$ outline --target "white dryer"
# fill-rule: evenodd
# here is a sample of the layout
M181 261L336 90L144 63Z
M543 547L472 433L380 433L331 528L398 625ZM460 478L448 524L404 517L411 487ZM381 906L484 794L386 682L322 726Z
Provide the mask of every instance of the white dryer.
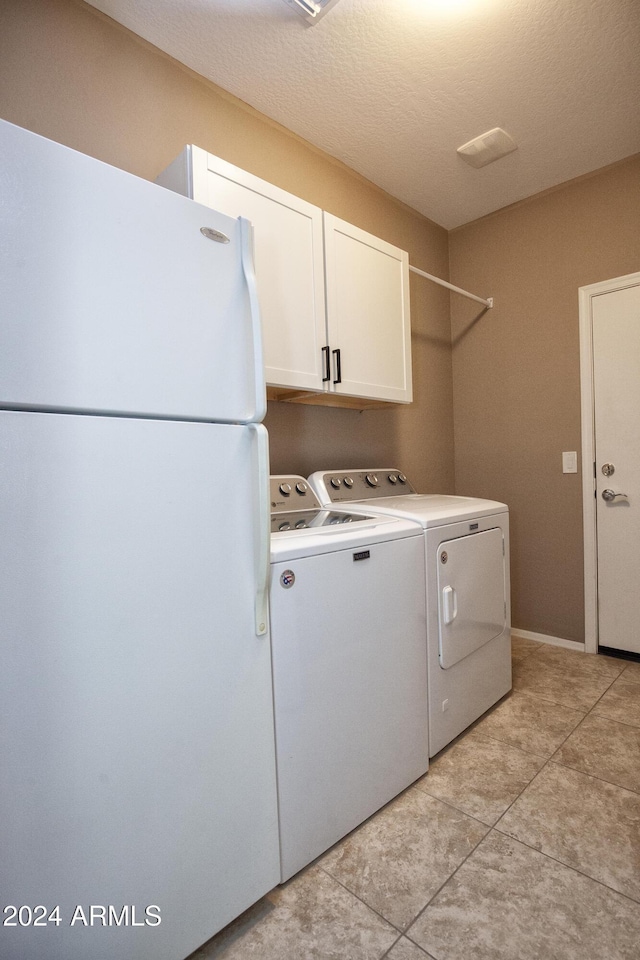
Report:
M282 882L299 871L426 772L428 765L427 669L425 648L424 557L421 526L401 518L372 516L358 509L346 512L323 509L303 477L271 477L272 519L270 609Z
M477 719L511 689L509 541L508 507L502 503L476 498L417 494L407 478L397 469L319 471L308 478L321 503L337 509L364 509L370 512L414 520L422 525L425 554L427 623L426 639L428 662L429 709L429 756L433 756Z

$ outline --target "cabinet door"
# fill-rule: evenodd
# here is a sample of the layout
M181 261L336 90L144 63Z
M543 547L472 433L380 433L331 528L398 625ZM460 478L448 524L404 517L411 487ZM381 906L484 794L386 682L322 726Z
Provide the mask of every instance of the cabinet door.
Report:
M194 165L206 163L206 177L194 174L194 199L231 216L244 216L253 223L255 266L262 319L266 382L270 385L315 390L322 390L322 348L326 342L323 251L322 246L322 210L210 154L194 150Z
M331 387L342 394L400 402L411 402L412 396L408 262L408 255L397 248L329 214L324 213L328 340L333 355ZM336 375L339 357L341 378Z

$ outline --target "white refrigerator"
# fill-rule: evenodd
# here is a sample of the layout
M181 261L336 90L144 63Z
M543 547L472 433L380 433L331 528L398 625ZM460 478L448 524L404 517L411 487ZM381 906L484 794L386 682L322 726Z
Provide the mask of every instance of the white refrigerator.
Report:
M267 596L269 553L268 454L258 312L248 222L223 216L162 188L0 120L0 891L0 956L7 960L182 960L279 881L276 781Z

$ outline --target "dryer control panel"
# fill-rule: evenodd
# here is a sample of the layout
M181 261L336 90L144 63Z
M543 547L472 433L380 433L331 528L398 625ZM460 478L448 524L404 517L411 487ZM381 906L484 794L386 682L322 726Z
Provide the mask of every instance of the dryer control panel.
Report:
M313 473L308 480L313 488L317 490L321 499L325 502L338 503L350 502L402 495L415 494L415 489L407 478L400 470L393 468L373 468L361 470L347 470Z

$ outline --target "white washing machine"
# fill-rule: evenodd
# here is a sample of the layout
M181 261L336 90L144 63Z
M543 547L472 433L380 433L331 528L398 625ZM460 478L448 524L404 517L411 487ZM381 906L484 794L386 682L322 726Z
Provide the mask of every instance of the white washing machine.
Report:
M429 700L429 756L433 756L470 725L511 689L509 538L508 507L503 503L475 498L417 494L407 478L397 469L371 469L316 472L308 479L320 501L337 509L358 509L414 520L422 526L426 568L427 644Z
M303 477L271 477L272 522L270 608L282 882L287 880L426 772L428 765L427 669L425 648L424 557L421 526L402 518L371 516L359 509L346 512L323 509Z

